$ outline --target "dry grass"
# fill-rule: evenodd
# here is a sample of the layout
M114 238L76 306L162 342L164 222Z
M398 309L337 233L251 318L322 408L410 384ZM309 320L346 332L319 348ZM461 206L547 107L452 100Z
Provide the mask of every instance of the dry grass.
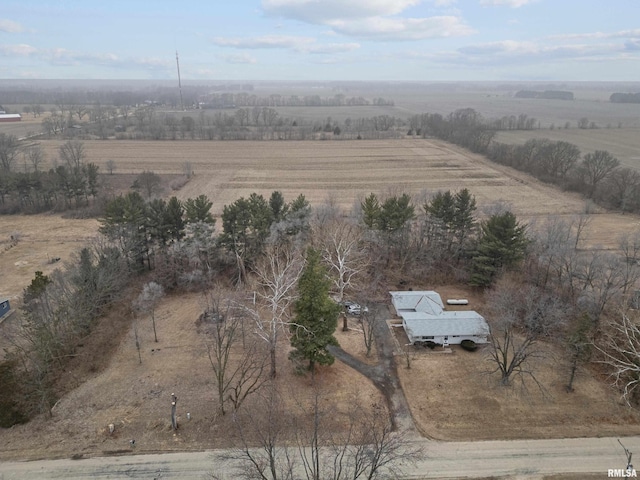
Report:
M92 368L82 373L85 378L76 378L77 387L62 398L54 408L52 419L43 414L27 424L0 431L0 459L17 458L67 457L72 454L97 455L129 448L128 439L135 439L137 453L178 450L199 450L207 448L228 447L234 429L230 415L218 415L213 376L207 355L203 334L198 332L195 321L204 307L198 293L165 298L155 313L159 343L154 343L151 321L146 316L138 319L143 364L139 364L131 324L120 335L109 327L110 321L103 322L99 335L118 335L122 340L109 357L95 358L96 345L87 343L78 353L77 364L93 364ZM318 379L323 385L323 396L339 408L346 408L355 397L360 398L364 409L372 408L372 403L384 404L382 397L369 381L337 361L333 366L319 369ZM289 412L297 412L310 390L310 377L294 374L292 363L287 360L288 345L285 341L279 350L279 372L277 382L285 393ZM356 332L338 333L338 338L345 349L358 353L362 339ZM178 417L180 428L175 434L171 428L170 417L171 392L178 396ZM112 436L106 432L110 422L117 428ZM79 375L78 365L70 365L69 370ZM188 411L192 420L185 419ZM71 374L67 381L74 382Z
M534 364L533 370L544 391L528 378L523 386L517 379L510 388L499 385L499 375L492 372L496 366L488 359L488 345L475 352L468 352L455 345L447 350L437 347L433 350L408 346L398 349L399 375L416 424L424 434L435 439L455 441L502 439L549 438L630 435L640 434L640 414L624 405L618 393L593 371L581 370L574 384L575 391L567 394L565 387L568 377L568 364L560 347L547 344L539 344L545 357ZM443 298L467 298L470 302L464 309L474 309L481 313L483 308L482 298L472 291L459 287L444 286L436 288ZM401 328L392 328L400 346L409 343ZM406 369L405 354L410 357L410 369Z
M45 274L49 274L63 263L69 260L72 254L84 245L96 235L98 224L96 220L79 220L62 218L58 215L42 215L26 216L17 215L13 216L2 216L0 222L0 291L0 295L15 299L30 282L34 275L35 271L40 270ZM10 235L18 235L19 239L16 245L12 246ZM57 258L61 258L58 262L53 262Z

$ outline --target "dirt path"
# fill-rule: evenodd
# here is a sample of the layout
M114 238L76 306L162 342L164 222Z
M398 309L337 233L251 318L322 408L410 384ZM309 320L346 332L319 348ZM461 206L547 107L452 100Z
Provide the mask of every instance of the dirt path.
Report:
M385 307L381 305L371 305L371 318L377 319L374 324L374 333L379 360L377 365L369 365L356 358L339 347L332 346L328 347L329 352L342 362L354 369L371 380L376 387L385 397L390 411L392 423L395 429L409 435L420 435L412 418L407 400L400 384L394 352L394 343L387 322L383 320L388 312L381 312Z

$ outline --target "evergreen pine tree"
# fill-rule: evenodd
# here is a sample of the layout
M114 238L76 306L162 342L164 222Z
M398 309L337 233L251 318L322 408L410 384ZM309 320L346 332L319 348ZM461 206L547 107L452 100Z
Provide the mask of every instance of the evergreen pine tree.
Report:
M528 243L525 232L526 226L520 225L512 212L507 212L492 216L481 225L481 235L476 252L472 260L472 271L470 283L475 286L486 287L491 285L499 273L504 269L512 269L523 259Z
M316 250L311 248L307 251L306 265L298 283L298 289L299 297L294 306L295 316L295 323L290 327L291 333L291 344L294 349L289 356L293 360L308 360L308 367L312 372L316 364L331 365L335 359L327 350L328 345L338 345L337 341L333 335L337 327L337 322L341 307L329 297L330 283L326 269L321 261L321 254Z

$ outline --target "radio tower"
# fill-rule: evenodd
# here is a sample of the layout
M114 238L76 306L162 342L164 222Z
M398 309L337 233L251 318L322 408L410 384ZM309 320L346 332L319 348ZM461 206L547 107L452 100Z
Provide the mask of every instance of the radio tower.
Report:
M180 100L181 110L184 111L183 99L181 87L181 82L180 73L179 62L178 53L176 49L176 56L177 70L179 86Z

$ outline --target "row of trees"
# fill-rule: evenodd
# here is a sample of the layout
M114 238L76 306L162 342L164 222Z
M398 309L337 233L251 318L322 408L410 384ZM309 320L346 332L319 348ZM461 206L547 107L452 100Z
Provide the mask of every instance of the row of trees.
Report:
M621 167L618 159L605 150L598 150L582 155L578 147L566 141L553 141L546 139L532 139L521 145L505 144L494 140L498 125L495 121L485 120L479 113L472 109L460 109L445 117L439 114L427 114L411 117L410 122L422 136L434 136L486 155L493 161L530 173L545 182L553 183L565 188L579 192L592 200L605 206L632 212L638 211L640 203L640 175L634 170L627 167ZM526 125L526 116L521 119Z
M2 213L26 212L32 213L50 210L62 210L86 206L97 197L99 190L98 173L99 167L95 164L87 161L85 149L82 142L70 140L61 145L58 151L58 158L53 161L54 167L45 172L40 168L45 161L44 152L39 144L23 144L13 135L0 134L0 208Z
M272 94L268 96L260 97L254 94L244 92L240 93L215 93L204 95L199 98L199 108L265 107L298 107L303 106L310 107L369 106L367 105L390 106L394 105L393 100L388 100L381 97L377 97L372 100L368 100L361 96L357 97L348 97L343 94L337 94L332 97L322 97L318 95L308 95L304 96L292 95L287 96L278 94Z

